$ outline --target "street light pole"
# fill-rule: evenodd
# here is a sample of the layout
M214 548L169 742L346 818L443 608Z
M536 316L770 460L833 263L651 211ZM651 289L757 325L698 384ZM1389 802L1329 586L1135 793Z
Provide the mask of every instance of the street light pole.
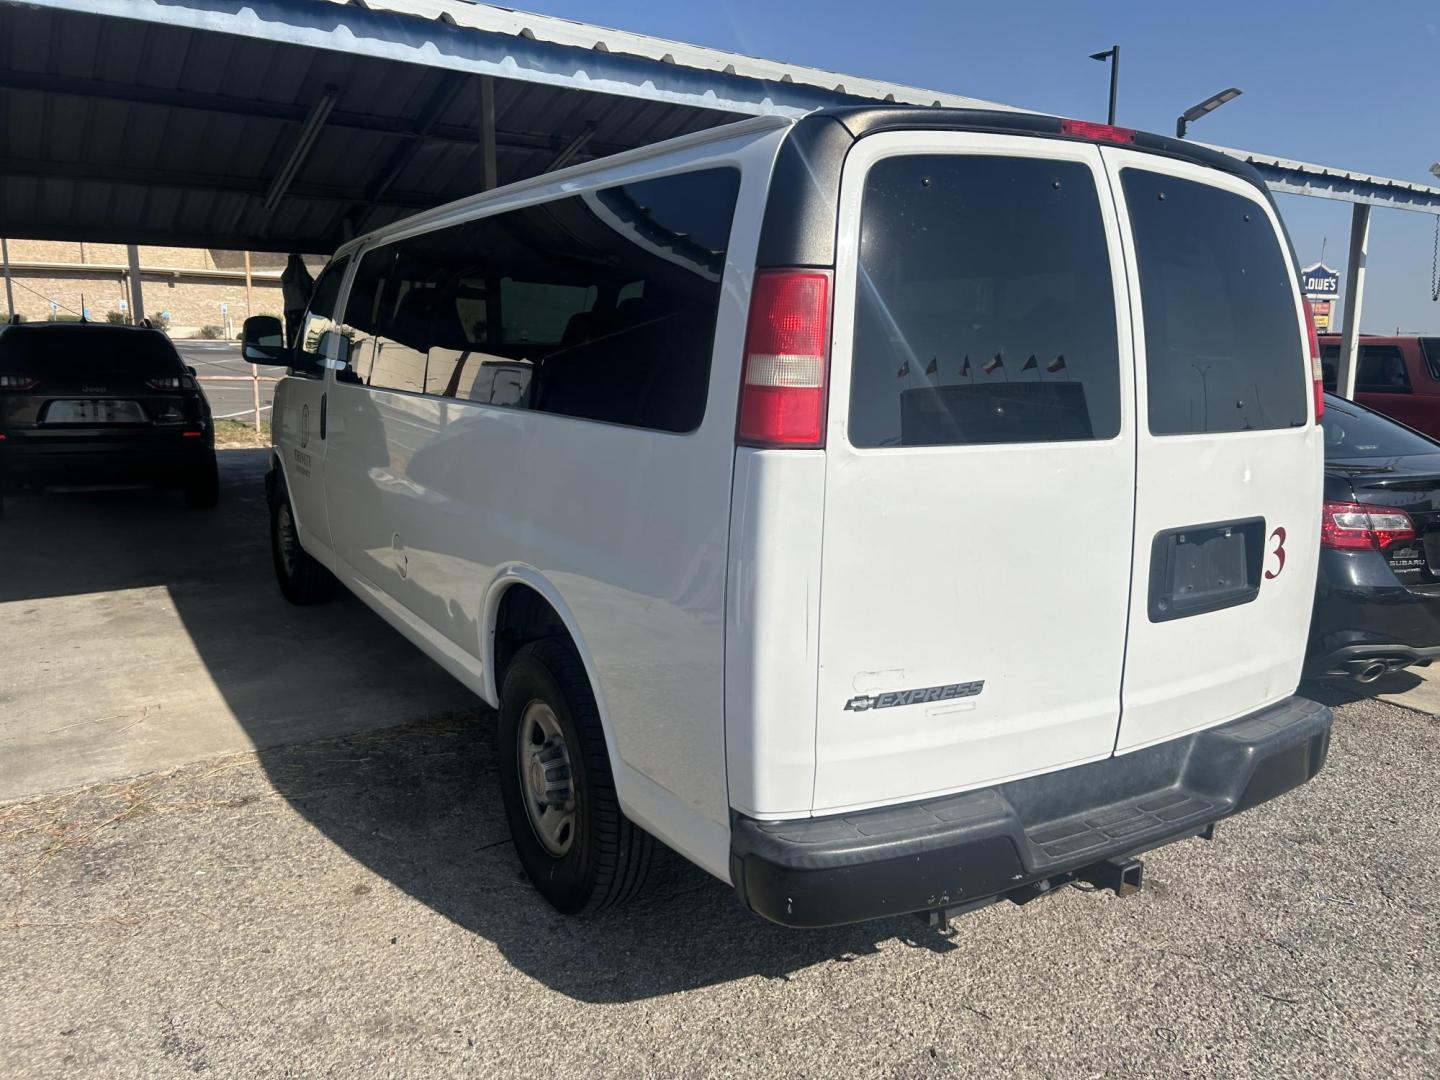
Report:
M1108 118L1107 122L1111 125L1116 124L1116 112L1120 56L1120 47L1117 43L1108 50L1089 55L1091 59L1099 61L1110 61L1110 80Z
M1185 111L1176 121L1176 138L1185 139L1189 123L1199 119L1242 94L1240 89L1231 87L1216 94Z

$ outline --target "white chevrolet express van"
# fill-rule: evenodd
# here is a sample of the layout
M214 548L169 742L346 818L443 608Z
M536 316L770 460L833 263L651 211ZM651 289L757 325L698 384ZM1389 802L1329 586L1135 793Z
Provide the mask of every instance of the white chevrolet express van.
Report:
M342 246L321 277L292 353L271 318L247 326L247 356L292 368L277 390L271 495L276 569L287 598L312 603L337 579L499 712L500 780L517 852L536 888L562 912L592 912L638 889L656 838L734 887L743 905L778 923L816 927L902 912L954 913L1001 898L1024 900L1075 878L1133 888L1140 854L1307 782L1326 757L1329 711L1296 696L1316 578L1322 454L1316 362L1287 241L1270 198L1249 168L1187 142L1027 114L879 107L737 123L526 181L405 220Z

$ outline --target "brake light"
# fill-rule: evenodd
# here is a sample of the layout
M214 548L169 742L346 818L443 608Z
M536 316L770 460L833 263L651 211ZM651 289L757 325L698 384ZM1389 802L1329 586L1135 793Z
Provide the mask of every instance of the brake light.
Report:
M1317 422L1324 416L1324 395L1323 368L1320 349L1312 312L1308 302L1301 304L1304 310L1311 366L1315 418Z
M1118 144L1130 144L1134 142L1136 134L1135 130L1112 125L1073 119L1060 119L1060 134L1075 137Z
M38 385L39 380L28 375L10 374L0 374L0 390L28 390Z
M177 391L197 388L194 380L188 376L159 376L147 379L145 384L150 388L161 391Z
M1399 541L1414 539L1416 535L1413 520L1401 509L1350 502L1327 502L1323 509L1321 542L1323 547L1342 550L1366 549L1383 551Z
M831 274L827 270L761 270L755 275L747 327L736 444L766 448L815 448L824 447Z

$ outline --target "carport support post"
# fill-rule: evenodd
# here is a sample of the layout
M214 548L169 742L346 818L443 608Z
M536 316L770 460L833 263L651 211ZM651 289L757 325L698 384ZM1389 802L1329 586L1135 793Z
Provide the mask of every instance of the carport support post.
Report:
M1341 348L1337 371L1337 392L1344 398L1353 400L1355 391L1359 330L1363 298L1371 208L1369 204L1357 203L1353 206L1343 319Z
M488 191L498 186L498 171L496 153L496 119L494 78L490 76L482 76L480 80L480 114L478 122L482 160L481 191Z
M244 256L246 311L247 321L253 314L252 274L251 253L246 249ZM258 435L261 431L260 396L258 367L252 364L252 396L254 412L254 430Z
M5 287L7 307L7 321L13 320L15 312L10 264L8 254L8 241L0 237L0 262L3 262L3 274Z
M134 325L142 325L145 318L145 311L143 297L143 283L141 277L140 265L137 245L131 243L127 248L128 254L131 313Z

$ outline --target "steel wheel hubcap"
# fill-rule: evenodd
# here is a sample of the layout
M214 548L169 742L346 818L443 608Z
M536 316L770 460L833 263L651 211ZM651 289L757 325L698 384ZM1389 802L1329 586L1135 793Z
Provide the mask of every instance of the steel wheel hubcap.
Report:
M545 702L536 700L527 705L522 716L517 754L517 768L528 818L535 836L550 855L563 856L573 847L576 828L575 803L569 749L554 710Z

